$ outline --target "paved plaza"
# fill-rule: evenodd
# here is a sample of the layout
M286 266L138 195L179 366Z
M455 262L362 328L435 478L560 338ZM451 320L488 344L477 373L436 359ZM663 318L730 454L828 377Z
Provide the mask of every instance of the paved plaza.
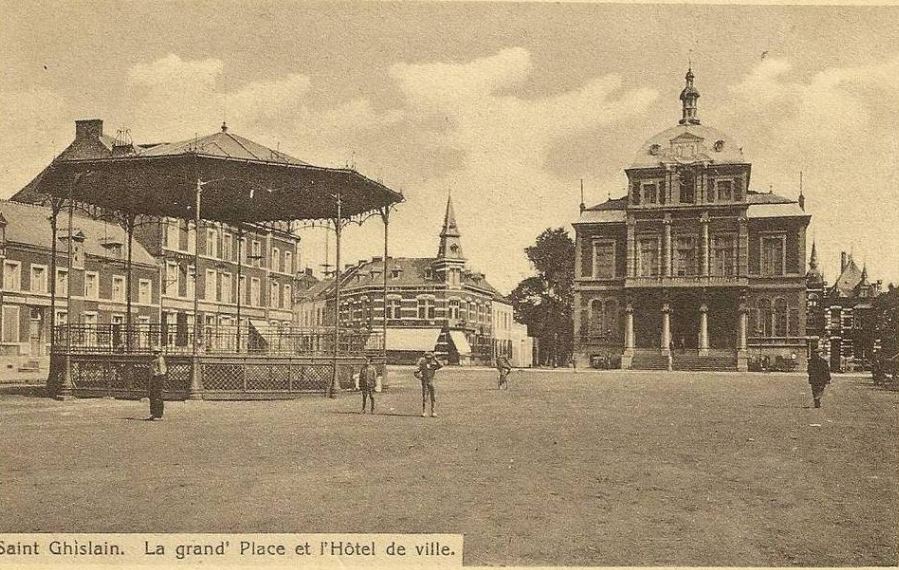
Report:
M104 399L55 402L5 387L0 398L0 532L435 532L464 534L466 565L897 565L899 393L874 388L865 377L836 377L821 410L811 409L807 381L802 375L626 372L514 372L512 390L496 391L493 372L445 370L438 373L438 418L420 418L420 393L409 370L394 371L391 391L378 395L376 415L360 415L358 394L343 394L333 401L317 396L294 401L167 403L165 422L145 422L147 403Z

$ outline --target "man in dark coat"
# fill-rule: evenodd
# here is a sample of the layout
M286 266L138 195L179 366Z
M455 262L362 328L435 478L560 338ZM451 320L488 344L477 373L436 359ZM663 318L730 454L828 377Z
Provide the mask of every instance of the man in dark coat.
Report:
M151 374L148 389L148 393L150 404L150 412L149 421L160 420L162 419L164 411L163 391L167 372L167 366L161 348L157 346L153 348L153 358L151 364Z
M830 371L827 363L818 351L814 351L808 365L808 371L809 383L811 387L815 409L821 407L821 401L825 388L831 381Z
M365 414L367 400L370 400L370 412L374 414L375 401L374 396L377 380L377 369L371 363L371 357L365 356L365 363L360 370L359 375L359 382L362 395L362 413Z

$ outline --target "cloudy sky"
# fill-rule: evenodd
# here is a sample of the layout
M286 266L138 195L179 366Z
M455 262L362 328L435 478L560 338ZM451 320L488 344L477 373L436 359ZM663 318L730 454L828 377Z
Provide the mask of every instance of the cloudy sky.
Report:
M103 118L109 135L127 127L136 142L173 141L214 132L225 119L232 131L315 164L354 165L364 173L406 193L391 226L393 255L434 256L447 193L452 192L466 256L502 290L508 291L530 271L523 250L544 227L567 225L577 217L581 177L589 205L624 194L624 170L643 140L675 123L680 115L679 94L689 58L693 60L701 120L734 136L752 163L752 187L796 198L801 170L812 228L827 279L835 280L840 250L852 251L873 277L899 283L897 171L899 104L899 9L891 7L811 7L473 3L416 3L112 2L37 4L0 0L0 198L16 192L72 140L76 118ZM346 232L345 261L379 254L382 227L375 221ZM305 231L304 262L316 267L323 259L322 230Z

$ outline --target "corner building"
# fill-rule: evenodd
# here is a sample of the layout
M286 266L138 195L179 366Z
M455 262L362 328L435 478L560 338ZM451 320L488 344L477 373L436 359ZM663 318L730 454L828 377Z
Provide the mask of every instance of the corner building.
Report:
M663 369L746 369L755 359L789 359L803 367L806 359L805 236L810 217L804 213L804 197L797 200L750 190L751 165L743 155L741 146L727 135L700 122L697 103L700 96L690 70L680 96L682 116L677 124L648 139L640 148L631 166L625 169L628 180L628 195L588 208L582 205L580 218L573 224L576 232L575 327L575 356L578 367L599 361L619 363L622 368Z

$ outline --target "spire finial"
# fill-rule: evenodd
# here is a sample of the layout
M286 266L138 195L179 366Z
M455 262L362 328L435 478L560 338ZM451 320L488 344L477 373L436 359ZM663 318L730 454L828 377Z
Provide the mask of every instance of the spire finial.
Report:
M700 95L693 83L695 77L692 71L692 60L690 59L688 70L685 76L685 87L682 91L679 97L682 103L682 117L678 123L682 125L699 125L700 121L697 114L697 101Z
M810 258L809 262L809 266L811 270L816 270L818 266L816 247L816 243L817 242L813 241Z
M221 130L223 133L228 131L228 127L225 121L224 120L221 126Z

